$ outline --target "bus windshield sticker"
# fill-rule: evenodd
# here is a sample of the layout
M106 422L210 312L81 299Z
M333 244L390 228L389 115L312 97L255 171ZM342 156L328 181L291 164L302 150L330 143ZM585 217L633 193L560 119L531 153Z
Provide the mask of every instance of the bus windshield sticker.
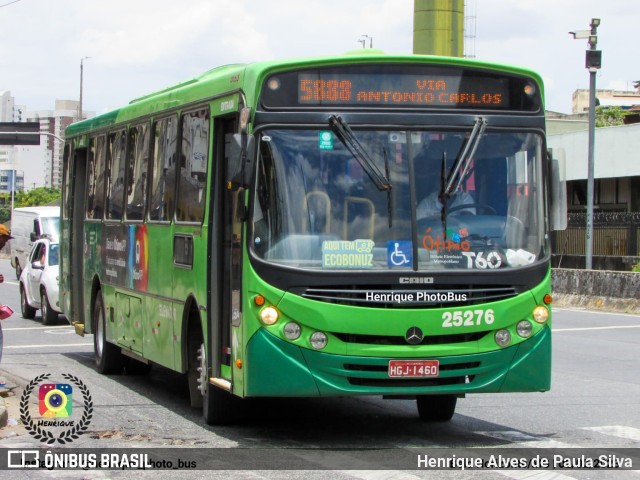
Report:
M333 150L334 146L333 135L331 131L319 131L319 138L318 145L320 150Z
M373 255L372 250L375 244L373 240L359 239L354 241L323 241L322 246L322 268L350 269L368 269L373 267Z
M413 267L413 245L411 241L389 241L387 244L387 265L392 268L402 267L409 268Z

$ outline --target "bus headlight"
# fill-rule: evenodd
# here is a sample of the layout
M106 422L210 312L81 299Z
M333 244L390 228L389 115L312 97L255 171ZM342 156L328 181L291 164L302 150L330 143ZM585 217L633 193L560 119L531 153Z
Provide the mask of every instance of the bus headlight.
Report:
M273 307L264 307L260 312L260 318L262 322L266 325L272 325L276 323L279 317L278 311Z
M527 338L531 335L532 331L532 324L527 320L521 320L517 325L516 330L519 336L524 337L522 338Z
M321 332L316 332L311 335L310 339L310 343L313 348L317 350L318 350L322 349L327 345L328 339L325 333Z
M494 337L497 344L498 345L502 347L509 345L511 341L511 335L509 331L505 329L497 330Z
M298 339L301 334L301 326L294 322L288 322L284 327L283 331L286 338L292 341Z
M543 306L539 305L540 306L535 307L533 311L533 316L534 320L538 323L544 323L548 320L549 314L549 312L547 308Z

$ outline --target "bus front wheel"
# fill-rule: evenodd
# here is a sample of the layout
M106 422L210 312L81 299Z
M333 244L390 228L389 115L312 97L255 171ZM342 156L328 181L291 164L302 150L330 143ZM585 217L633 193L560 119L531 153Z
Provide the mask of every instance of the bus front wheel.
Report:
M124 364L122 355L118 347L106 341L106 318L103 300L101 291L97 291L93 314L94 336L94 347L96 366L97 371L102 374L117 374L121 373Z
M431 422L445 422L450 421L454 414L458 397L454 395L421 395L416 397L418 413L422 421Z
M238 400L233 398L232 394L209 383L206 350L201 337L191 333L189 347L189 356L188 379L191 407L201 408L205 422L210 425L223 425L233 423L237 417Z

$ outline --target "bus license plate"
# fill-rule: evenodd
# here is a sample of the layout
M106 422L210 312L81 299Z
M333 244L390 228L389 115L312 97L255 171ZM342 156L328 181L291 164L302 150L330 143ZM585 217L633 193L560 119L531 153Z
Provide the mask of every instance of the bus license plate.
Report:
M439 374L439 360L390 360L388 367L388 373L389 377L437 377Z

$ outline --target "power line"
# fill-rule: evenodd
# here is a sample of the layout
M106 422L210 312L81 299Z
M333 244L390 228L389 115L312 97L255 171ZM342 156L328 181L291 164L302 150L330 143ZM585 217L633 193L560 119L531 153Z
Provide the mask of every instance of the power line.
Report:
M0 5L0 8L16 3L22 0L14 0L10 2L3 5Z

